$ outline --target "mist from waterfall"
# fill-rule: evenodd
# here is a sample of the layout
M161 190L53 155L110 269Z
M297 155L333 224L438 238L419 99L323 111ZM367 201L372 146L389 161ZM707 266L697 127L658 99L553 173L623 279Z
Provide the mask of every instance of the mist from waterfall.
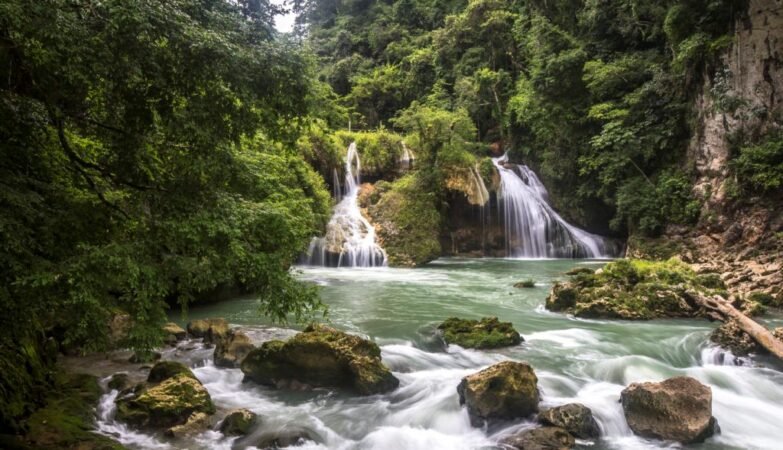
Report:
M326 236L313 238L304 261L307 265L341 267L378 267L387 265L387 257L385 251L378 244L374 227L362 214L358 204L358 198L361 170L361 163L355 142L348 147L345 162L345 173L343 189L340 188L339 178L336 169L334 175L334 184L335 198L337 202L332 216L327 226Z
M601 258L610 257L610 250L604 238L584 231L566 222L548 203L548 193L536 174L525 165L513 165L508 163L507 154L492 160L500 174L500 188L498 194L498 203L504 223L507 255L511 257L534 258Z

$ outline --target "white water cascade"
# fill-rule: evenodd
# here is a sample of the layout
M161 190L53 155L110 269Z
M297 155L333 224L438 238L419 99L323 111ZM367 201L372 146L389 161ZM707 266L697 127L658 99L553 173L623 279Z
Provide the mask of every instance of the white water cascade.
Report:
M335 174L335 197L338 203L335 207L332 217L327 225L326 236L314 238L310 244L305 262L309 265L322 266L353 267L374 267L387 265L387 259L385 251L378 245L374 227L362 214L357 201L360 185L361 163L355 142L350 144L347 153L345 163L345 169L344 192L339 189L339 177Z
M503 215L506 240L507 254L511 257L536 258L550 257L555 258L601 258L610 256L607 244L603 238L580 229L566 222L548 203L546 189L534 172L525 165L510 165L506 154L493 160L501 178L498 202Z

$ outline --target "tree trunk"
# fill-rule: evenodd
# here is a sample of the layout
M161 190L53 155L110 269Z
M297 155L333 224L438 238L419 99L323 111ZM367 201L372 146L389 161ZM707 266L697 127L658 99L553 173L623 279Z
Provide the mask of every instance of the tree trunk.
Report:
M696 292L689 291L688 294L696 304L704 308L711 313L710 315L724 321L731 319L735 320L741 330L745 332L761 346L783 361L783 343L779 340L765 327L761 325L735 308L726 300L719 296L714 296L708 297Z

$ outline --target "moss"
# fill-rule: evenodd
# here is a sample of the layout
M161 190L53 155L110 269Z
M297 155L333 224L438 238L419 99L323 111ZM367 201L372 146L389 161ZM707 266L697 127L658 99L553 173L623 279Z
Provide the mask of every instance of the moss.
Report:
M697 275L689 266L678 259L673 258L665 261L653 261L626 259L614 261L592 274L581 273L566 282L556 283L547 300L546 307L554 311L565 311L581 317L599 317L643 320L664 317L690 317L699 314L699 309L690 303L685 293L690 289L710 295L722 292L723 285L721 281L711 276Z
M629 255L639 258L645 258L655 260L667 260L683 252L683 245L680 243L667 237L653 238L636 235L631 235L628 240Z
M402 136L383 130L378 131L363 131L357 132L339 131L335 133L335 137L342 145L343 153L351 142L355 142L359 153L362 167L363 176L387 178L391 175L397 173L399 161L402 155Z
M594 274L594 270L587 267L575 267L565 272L566 275L571 276L586 275L590 275Z
M455 318L449 318L438 326L446 343L455 344L465 348L489 349L494 348L517 345L522 342L522 338L510 322L500 322L497 317L486 317L479 320L474 320Z
M765 306L779 306L774 296L768 293L760 292L753 292L747 295L747 300L758 303Z
M117 419L136 425L146 427L166 428L185 423L193 412L202 412L208 414L213 414L215 409L208 392L198 380L190 374L184 373L179 373L155 386L144 389L137 395L117 400Z
M96 378L89 375L60 373L58 377L57 386L51 393L46 406L35 412L27 421L28 429L27 438L33 448L51 449L56 450L77 448L86 450L90 449L99 450L116 450L125 448L109 438L93 433L94 425L94 407L100 398L101 390Z
M386 252L391 266L418 266L435 259L441 254L439 235L441 217L436 207L434 194L420 187L416 174L410 174L395 181L390 188L381 194L377 203L369 207L367 211L377 230L380 243Z
M534 288L535 286L535 281L531 279L527 279L512 285L516 288Z
M192 378L196 378L192 371L188 367L181 363L174 361L160 361L150 370L147 381L151 383L158 383L180 374L183 374Z

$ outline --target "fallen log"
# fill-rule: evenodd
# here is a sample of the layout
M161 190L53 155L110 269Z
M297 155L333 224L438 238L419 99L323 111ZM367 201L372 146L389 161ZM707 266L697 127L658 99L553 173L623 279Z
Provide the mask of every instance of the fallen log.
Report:
M783 341L778 339L765 327L755 321L738 310L728 301L720 296L715 295L709 297L694 291L688 291L686 294L692 299L695 304L703 308L707 311L709 316L722 321L734 320L742 331L746 333L762 347L775 356L783 360Z

